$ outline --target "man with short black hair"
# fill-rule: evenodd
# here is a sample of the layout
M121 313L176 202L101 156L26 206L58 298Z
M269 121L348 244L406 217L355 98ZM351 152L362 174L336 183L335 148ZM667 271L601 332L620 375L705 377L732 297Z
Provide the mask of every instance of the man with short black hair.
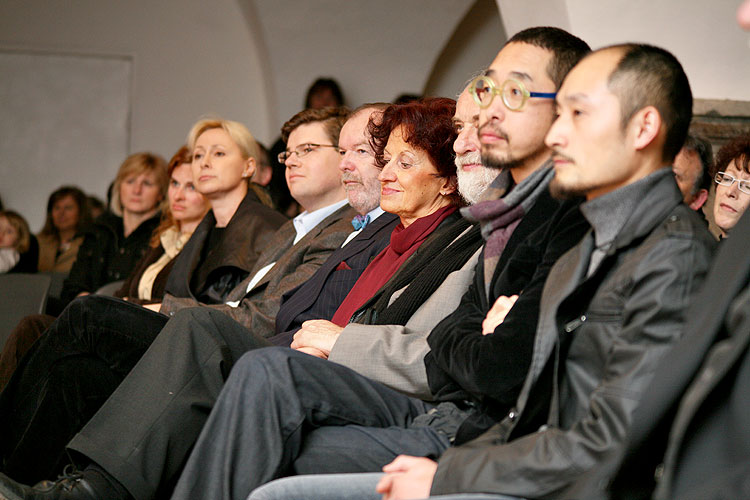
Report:
M710 171L713 160L713 156L711 144L707 140L689 133L685 143L675 158L672 168L679 188L683 195L683 202L694 210L700 210L706 202L712 182Z

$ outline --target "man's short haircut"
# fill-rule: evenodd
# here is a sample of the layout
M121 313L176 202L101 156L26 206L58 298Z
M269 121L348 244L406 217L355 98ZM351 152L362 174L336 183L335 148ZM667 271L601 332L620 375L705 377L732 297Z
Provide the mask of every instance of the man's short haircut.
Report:
M577 62L592 50L586 42L562 29L554 27L533 27L521 31L517 33L507 41L505 45L516 42L529 44L550 51L553 55L546 69L547 74L554 83L556 88L559 89L564 78Z
M616 49L623 52L623 56L610 76L608 82L608 87L620 100L623 130L634 116L639 110L652 105L658 110L666 131L665 141L661 159L667 163L671 163L684 144L692 116L692 94L687 77L679 61L669 52L661 48L645 44L632 43L611 46L600 50Z
M732 139L719 150L711 173L712 178L720 171L725 171L728 165L734 160L736 160L736 168L750 174L750 134L744 134Z
M327 134L332 144L337 145L341 128L350 115L349 108L343 107L328 107L317 109L306 109L297 113L283 125L281 131L283 143L287 143L289 135L299 126L310 123L319 122L323 123Z
M699 136L689 133L682 148L683 150L697 154L701 165L701 174L696 178L695 183L691 191L692 196L696 194L702 189L709 190L712 184L713 176L710 174L713 166L713 152L711 144L705 139Z

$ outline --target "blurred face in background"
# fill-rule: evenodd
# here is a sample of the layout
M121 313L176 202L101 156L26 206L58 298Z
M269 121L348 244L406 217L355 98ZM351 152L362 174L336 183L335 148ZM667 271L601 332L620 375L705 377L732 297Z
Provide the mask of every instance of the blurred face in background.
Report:
M174 219L181 226L189 223L193 223L197 224L203 217L209 208L209 204L202 194L197 191L194 186L190 163L183 163L175 168L172 173L168 190L168 198L171 212Z
M52 211L52 219L54 227L60 232L70 231L76 229L80 216L79 208L74 198L68 195L59 199L53 204Z
M120 185L120 199L122 206L124 212L129 212L133 214L144 214L155 210L162 198L156 174L152 172L145 172L141 174L132 175L125 178Z

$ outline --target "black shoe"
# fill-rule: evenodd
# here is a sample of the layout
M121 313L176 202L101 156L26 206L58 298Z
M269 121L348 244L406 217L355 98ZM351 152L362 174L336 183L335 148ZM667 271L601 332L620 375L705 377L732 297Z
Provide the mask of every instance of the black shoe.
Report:
M0 500L115 500L119 499L126 500L132 500L132 498L122 486L101 469L95 466L89 466L83 471L78 471L67 467L62 476L57 481L43 481L32 487L20 484L0 473Z

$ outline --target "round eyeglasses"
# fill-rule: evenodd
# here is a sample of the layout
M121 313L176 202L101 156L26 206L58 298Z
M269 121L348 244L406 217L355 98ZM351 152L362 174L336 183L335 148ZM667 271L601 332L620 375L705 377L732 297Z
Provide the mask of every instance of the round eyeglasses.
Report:
M321 144L310 143L307 143L296 146L292 151L286 151L279 153L277 158L280 164L284 164L287 159L293 154L296 154L298 158L301 158L321 147L332 147L339 151L338 146Z
M504 104L509 110L516 111L520 111L524 106L527 100L532 97L537 98L545 98L554 99L557 93L531 92L526 89L522 82L512 78L508 79L498 88L493 79L488 76L479 76L472 81L469 88L474 99L480 108L486 108L490 106L495 95L500 95Z
M739 179L725 172L717 172L714 180L718 184L724 186L731 186L735 181L738 185L738 189L742 192L746 194L750 194L750 180L745 180Z

